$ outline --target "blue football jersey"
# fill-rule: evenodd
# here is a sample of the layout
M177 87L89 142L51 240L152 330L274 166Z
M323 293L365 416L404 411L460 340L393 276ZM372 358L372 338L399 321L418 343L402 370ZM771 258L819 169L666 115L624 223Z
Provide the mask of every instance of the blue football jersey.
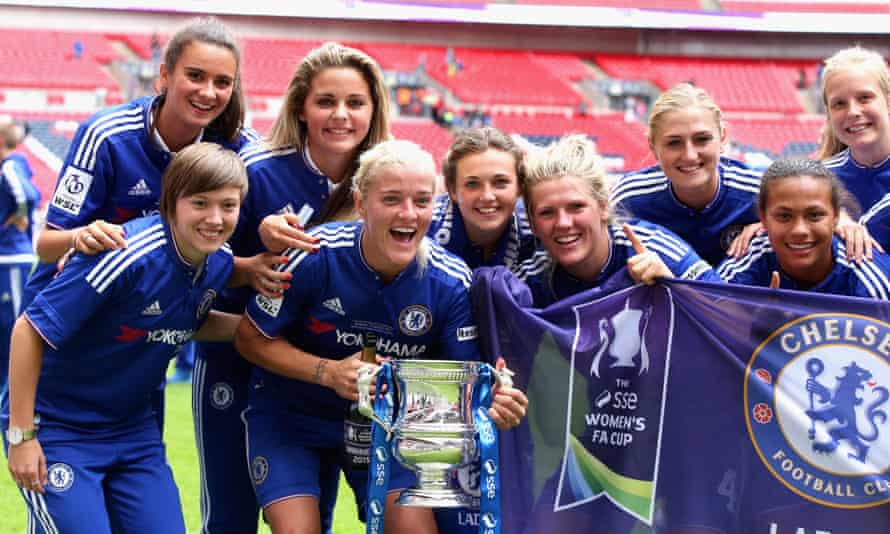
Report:
M512 269L521 262L531 257L535 250L535 240L530 227L523 201L517 202L514 212L503 234L497 244L494 254L486 261L481 247L472 243L467 234L463 219L458 206L453 203L448 194L437 197L434 207L432 221L427 234L447 250L461 258L473 269L482 266L493 266L502 265Z
M30 186L26 171L16 159L8 158L0 162L0 218L0 242L0 263L17 263L33 261L33 252L31 239L27 230L23 231L12 225L3 225L11 216L20 215L30 218L31 214L28 190ZM14 262L9 258L17 258Z
M756 198L760 185L761 173L747 168L742 162L722 157L718 167L718 190L713 200L700 211L683 204L674 194L669 181L659 164L621 177L612 188L610 201L616 212L662 225L674 232L692 246L700 256L714 266L725 258L725 252L744 227L759 220L756 208Z
M872 237L883 247L885 251L890 251L890 192L877 202L860 218L859 223L865 226Z
M520 264L515 271L516 276L530 287L535 307L545 307L554 302L592 288L600 288L605 292L612 292L635 284L630 276L613 277L626 266L627 260L636 254L633 247L620 225L614 224L608 227L611 246L609 258L595 281L577 280L557 264L546 251L539 251L530 259ZM631 219L626 221L646 248L657 253L676 278L709 281L720 280L709 264L699 257L693 249L674 233L659 225L641 220Z
M249 185L248 192L241 206L238 225L229 242L234 254L239 257L249 257L267 251L259 236L259 225L266 216L274 214L292 213L298 216L305 226L318 216L330 195L331 185L327 177L311 164L307 154L292 146L273 148L259 141L245 146L239 154L247 169ZM252 287L227 288L217 303L218 309L234 313L242 313L253 292Z
M367 265L362 255L360 243L363 224L359 222L322 224L308 233L320 239L320 249L314 253L291 251L289 263L282 268L294 274L293 282L280 298L255 297L248 305L247 315L263 334L271 338L282 336L295 346L310 353L331 359L342 359L360 351L364 332L373 331L378 335L377 352L383 356L420 359L478 360L477 332L471 317L468 289L472 274L464 262L427 239L427 262L423 268L415 261L388 284ZM250 405L282 407L331 422L331 431L340 432L348 402L328 388L283 377L255 367L250 394Z
M305 225L317 218L330 195L331 186L327 177L307 161L307 153L293 146L271 148L261 141L245 146L239 153L248 171L249 191L241 207L238 227L230 242L237 256L251 256L265 251L258 232L259 225L266 216L274 214L292 213L297 214Z
M210 255L199 269L192 268L179 256L167 226L158 215L134 220L124 225L129 248L104 252L94 256L76 254L60 274L39 294L25 311L26 317L45 340L42 368L38 386L35 410L41 421L41 435L64 435L66 429L89 430L92 434L112 433L149 421L153 426L152 397L163 380L169 361L179 347L187 342L203 323L217 295L231 275L234 266L231 252L226 246ZM8 406L3 405L3 415L8 417Z
M873 205L890 192L890 156L874 166L864 166L855 161L848 148L823 162L825 166L835 173L848 191L855 197L861 207L861 213L868 211ZM860 215L854 212L853 217Z
M873 261L851 262L846 259L846 253L843 241L834 235L832 243L832 249L834 257L834 267L827 277L817 285L805 290L817 292L885 300L890 299L890 256L874 250ZM727 282L748 285L769 287L773 270L780 273L780 289L801 289L800 285L784 273L779 265L776 255L770 244L768 236L763 235L757 237L751 242L748 253L740 258L726 260L717 269L718 274Z
M56 188L47 210L46 226L61 229L69 229L85 225L99 219L119 224L137 217L157 214L159 209L162 175L175 154L163 149L154 140L151 127L151 115L157 97L142 97L125 104L100 111L80 125L67 154ZM29 295L35 294L49 282L56 270L55 262L39 264L28 282L27 291ZM254 131L244 128L234 143L205 132L202 141L218 143L236 152L257 136Z

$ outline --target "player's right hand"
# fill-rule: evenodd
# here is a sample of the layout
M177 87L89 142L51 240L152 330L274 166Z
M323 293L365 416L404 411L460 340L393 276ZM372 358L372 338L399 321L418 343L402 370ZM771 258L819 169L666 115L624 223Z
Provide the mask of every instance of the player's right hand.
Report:
M46 459L37 438L9 447L8 458L8 469L15 483L22 489L44 493L44 489L47 482L47 474Z
M765 233L765 230L761 222L756 222L748 225L737 235L730 245L726 253L728 257L738 258L747 253L750 243L755 236Z

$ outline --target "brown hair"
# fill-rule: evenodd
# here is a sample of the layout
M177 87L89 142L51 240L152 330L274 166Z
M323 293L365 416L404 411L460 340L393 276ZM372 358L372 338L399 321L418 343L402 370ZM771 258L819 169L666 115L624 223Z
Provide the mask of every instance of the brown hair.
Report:
M442 162L442 170L446 187L450 193L456 190L457 166L460 160L469 155L482 153L490 149L506 152L513 156L515 164L515 173L521 188L525 180L525 153L510 136L498 129L491 127L465 129L455 134L451 145Z
M214 17L202 17L190 21L176 32L167 43L164 53L164 64L168 72L172 73L185 50L187 46L195 42L205 43L223 48L231 52L235 59L236 65L235 79L231 96L226 108L208 125L207 130L215 133L229 141L235 141L243 125L245 109L245 98L243 92L241 80L241 57L240 48L229 28ZM163 91L159 97L159 108L163 105L166 95Z
M368 86L373 104L369 133L357 148L354 160L346 172L343 180L331 195L319 218L322 222L332 219L351 203L352 175L358 167L358 158L366 150L390 137L389 117L390 113L389 92L379 65L369 56L363 52L334 42L328 42L309 52L298 66L288 86L280 112L266 140L273 147L293 145L301 150L305 149L308 132L306 123L298 118L304 113L305 101L310 91L312 80L321 72L329 68L350 68L360 73Z
M248 185L246 169L240 157L234 152L216 143L201 142L189 145L178 152L167 168L162 178L162 189L160 203L160 213L165 222L171 222L175 217L176 202L180 198L217 190L228 187L238 187L241 192L241 201L246 196Z

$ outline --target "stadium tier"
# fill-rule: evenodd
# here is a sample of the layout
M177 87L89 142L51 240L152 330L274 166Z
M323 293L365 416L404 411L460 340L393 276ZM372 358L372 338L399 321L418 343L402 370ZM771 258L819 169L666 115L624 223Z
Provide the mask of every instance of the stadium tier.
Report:
M594 7L606 7L629 8L659 10L668 10L699 11L703 9L701 0L588 0L515 0L515 4L539 5L579 6Z
M824 120L821 116L799 116L767 118L755 118L740 116L730 116L726 118L729 129L729 136L731 140L749 150L754 149L767 152L773 158L792 155L803 156L811 154L815 149Z
M539 52L371 42L349 42L375 58L387 72L410 74L448 95L448 101L458 108L482 110L489 114L493 125L542 144L570 132L584 133L595 139L613 171L629 170L652 162L645 136L644 114L628 118L625 113L596 109L578 87L590 87L584 83L607 76L615 80L647 82L662 90L680 81L691 81L707 90L730 116L730 136L739 148L772 156L807 153L817 140L821 118L807 118L798 88L811 86L816 77L817 61L790 61L669 57L611 54L586 55L567 52ZM152 60L152 34L97 33L11 30L0 35L1 55L12 66L0 73L0 106L4 100L4 89L29 88L46 89L47 112L31 108L15 114L25 120L80 121L89 114L66 105L66 90L107 88L106 106L124 101L116 82L103 69L101 64L127 56ZM278 98L284 92L300 58L323 41L298 39L243 37L243 78L255 129L266 134L272 123ZM430 150L439 161L451 140L450 132L426 118L396 118L393 129L396 136L416 141ZM70 140L71 131L44 128L51 151L65 153L58 138ZM637 2L636 7L678 5L682 2ZM73 59L74 41L81 42L80 59ZM157 44L163 45L168 36L160 35Z
M39 88L92 89L103 87L110 91L117 89L117 82L101 67L119 57L103 34L84 32L63 32L47 30L27 30L5 29L0 34L0 61L4 65L0 72L0 87L13 88Z
M817 62L749 60L739 60L598 54L594 57L596 62L610 77L628 80L650 81L663 90L679 82L690 81L707 90L725 111L761 111L791 113L804 112L796 91L803 70L805 84L811 83L816 77Z
M522 51L423 46L392 44L372 44L352 43L379 61L382 67L387 70L416 72L420 69L464 102L479 104L514 104L544 106L578 106L581 102L581 97L572 87L569 77L563 77L564 72L570 72L570 76L577 76L584 65L578 57L573 62L570 55L561 55L559 63L554 66L546 66L534 58L536 54Z
M407 139L415 142L422 146L432 154L438 166L442 160L450 145L452 137L450 132L440 127L428 119L400 119L392 122L392 128L393 134L396 138Z
M870 14L890 14L890 3L884 2L844 2L840 1L834 2L784 2L764 0L721 0L720 5L723 12L730 13L754 13L777 12L806 13Z
M609 113L585 116L574 114L546 113L495 113L492 117L493 125L508 132L521 134L537 144L545 144L551 140L568 133L583 133L596 140L599 152L608 157L622 159L619 165L614 165L614 170L632 169L648 163L650 158L643 124L635 121L626 122L623 113Z

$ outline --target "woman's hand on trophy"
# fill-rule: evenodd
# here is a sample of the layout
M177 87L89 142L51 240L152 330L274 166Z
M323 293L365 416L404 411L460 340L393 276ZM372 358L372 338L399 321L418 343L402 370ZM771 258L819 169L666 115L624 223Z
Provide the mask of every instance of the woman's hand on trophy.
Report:
M523 392L513 387L498 386L495 390L491 406L489 409L489 414L493 421L500 430L507 430L518 426L526 415L528 399ZM495 366L498 370L507 367L503 358L499 358Z
M341 397L347 400L354 401L358 401L358 390L357 386L358 374L358 370L363 364L360 358L360 353L356 353L351 356L341 360L331 361L326 367L321 375L320 380L321 384L332 389Z
M346 358L336 361L320 359L318 365L322 368L316 371L316 382L333 390L341 397L347 400L358 401L358 370L367 364L361 360L361 351ZM373 397L375 393L376 376L374 377L370 385L370 393ZM378 356L378 363L384 361ZM325 361L330 362L325 365Z

